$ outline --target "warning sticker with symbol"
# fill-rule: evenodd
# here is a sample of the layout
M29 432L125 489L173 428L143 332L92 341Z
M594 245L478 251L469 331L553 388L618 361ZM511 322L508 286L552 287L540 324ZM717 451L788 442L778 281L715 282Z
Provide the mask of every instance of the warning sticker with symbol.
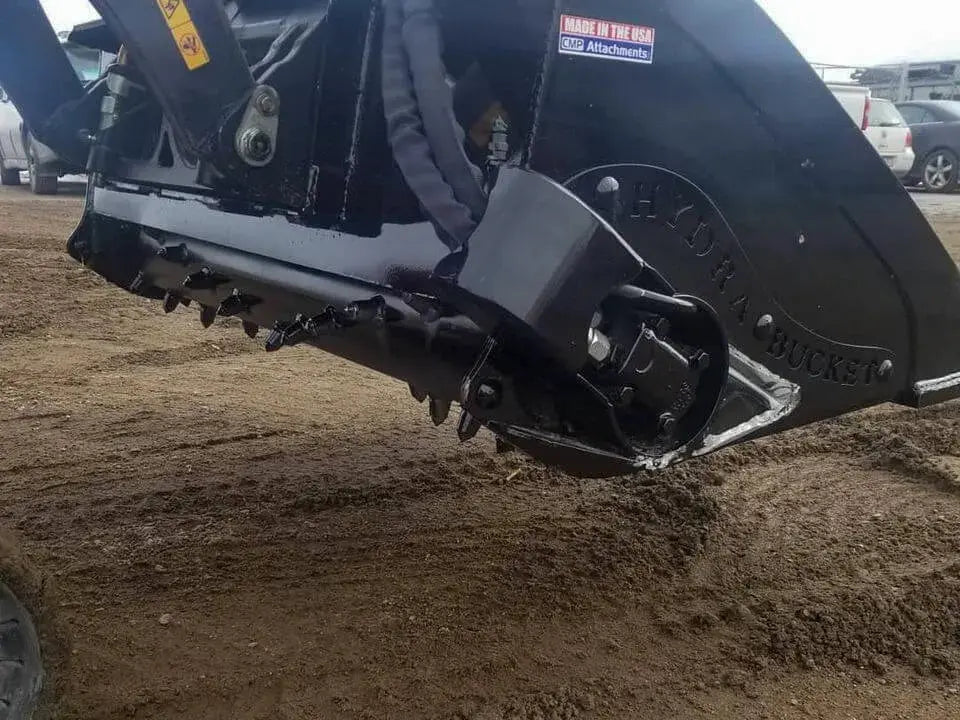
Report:
M189 13L185 0L157 0L157 4L163 13L168 26L179 51L185 63L189 70L195 70L208 64L210 59L201 37Z

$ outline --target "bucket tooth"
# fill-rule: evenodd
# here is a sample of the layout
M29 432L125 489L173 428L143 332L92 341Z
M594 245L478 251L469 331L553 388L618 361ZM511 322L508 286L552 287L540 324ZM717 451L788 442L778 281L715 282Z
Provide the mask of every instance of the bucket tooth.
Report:
M302 315L298 315L292 322L286 324L277 322L267 339L265 346L266 352L274 352L285 346L295 345L299 342L305 331L305 324L306 320Z
M252 339L255 339L257 336L259 331L259 327L257 324L244 320L242 324L243 329L246 335Z
M162 246L157 253L158 257L170 262L182 265L188 265L191 259L191 256L185 244Z
M300 321L301 330L314 337L320 337L328 334L342 327L337 318L337 313L332 307L328 307L320 314Z
M427 392L416 386L410 383L408 386L412 396L417 402L421 403L425 401L428 396Z
M201 270L186 277L183 283L183 287L198 291L213 290L224 283L228 282L228 278L205 267Z
M481 422L471 414L465 410L461 412L457 430L458 437L461 443L466 442L476 436L481 426Z
M439 426L443 424L449 416L450 406L451 405L449 401L440 400L430 395L429 404L429 414L435 426Z
M341 311L338 318L341 322L353 324L373 321L382 322L386 321L386 314L387 308L385 300L382 296L376 296L366 300L356 301L349 304Z
M171 292L167 292L164 298L163 305L164 312L168 314L173 312L181 304L182 300L180 296Z
M212 306L202 305L200 314L201 322L204 328L208 328L212 326L217 316L217 308Z
M424 322L429 324L437 321L442 315L442 307L435 301L431 298L420 294L406 292L402 294L402 298L405 303L419 313Z
M270 333L265 344L265 350L268 352L275 352L284 346L284 332L281 326L277 325Z
M233 293L222 302L218 310L219 315L225 317L233 317L240 314L249 312L253 306L259 303L261 299L242 293L239 289L234 289Z

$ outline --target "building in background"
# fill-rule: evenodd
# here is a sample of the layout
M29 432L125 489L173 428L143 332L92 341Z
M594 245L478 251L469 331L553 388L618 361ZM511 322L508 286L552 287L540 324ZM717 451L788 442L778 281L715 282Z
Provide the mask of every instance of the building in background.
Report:
M870 87L874 96L898 102L913 100L960 100L960 59L885 65L858 69L853 72L851 77L856 82Z

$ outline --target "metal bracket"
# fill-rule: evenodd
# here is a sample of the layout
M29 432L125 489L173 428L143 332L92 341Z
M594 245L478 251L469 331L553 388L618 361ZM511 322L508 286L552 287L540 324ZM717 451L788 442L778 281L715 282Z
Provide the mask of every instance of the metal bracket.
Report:
M276 152L279 123L280 100L277 91L269 85L259 85L254 88L236 133L235 148L238 155L245 163L253 167L265 167L271 163Z

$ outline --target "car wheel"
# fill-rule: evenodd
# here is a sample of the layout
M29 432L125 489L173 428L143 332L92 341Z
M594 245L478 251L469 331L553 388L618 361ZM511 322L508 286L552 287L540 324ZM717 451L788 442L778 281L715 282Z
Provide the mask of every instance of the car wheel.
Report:
M0 169L0 185L9 186L13 186L20 185L20 171L15 169Z
M36 148L32 140L29 142L28 157L28 170L29 174L31 191L35 194L40 195L51 195L56 194L58 187L58 175L45 174L40 171Z
M924 162L923 171L923 183L927 188L936 192L951 192L957 188L960 177L960 160L955 152L945 149L939 149L929 154Z

